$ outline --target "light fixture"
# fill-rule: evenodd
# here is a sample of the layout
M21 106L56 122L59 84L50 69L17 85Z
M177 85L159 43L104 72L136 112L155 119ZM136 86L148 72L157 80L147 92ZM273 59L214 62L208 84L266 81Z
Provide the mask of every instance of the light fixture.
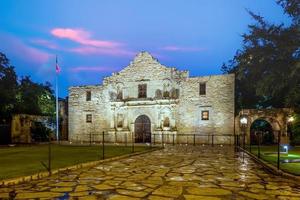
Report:
M285 145L283 147L285 151L285 153L288 153L288 147L289 146Z
M242 125L246 125L248 122L248 121L247 117L243 116L242 118L241 116L240 122Z
M294 121L295 120L293 116L289 116L291 117L288 117L288 122L290 122L290 123Z

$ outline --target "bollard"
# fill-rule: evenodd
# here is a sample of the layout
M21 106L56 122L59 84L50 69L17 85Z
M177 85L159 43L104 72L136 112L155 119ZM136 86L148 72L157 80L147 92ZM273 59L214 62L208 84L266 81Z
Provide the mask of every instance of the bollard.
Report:
M212 133L212 146L214 146L214 135Z

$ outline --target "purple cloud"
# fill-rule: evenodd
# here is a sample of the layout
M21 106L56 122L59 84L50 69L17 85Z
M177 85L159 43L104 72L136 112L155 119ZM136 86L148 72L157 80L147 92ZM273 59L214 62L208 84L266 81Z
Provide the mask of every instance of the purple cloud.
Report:
M204 48L190 47L184 47L173 45L169 46L166 46L161 48L162 50L169 51L174 51L189 52L193 52L202 51L206 50Z
M83 29L63 28L55 28L50 31L52 35L58 38L63 39L67 39L79 44L81 46L74 48L68 49L64 49L64 50L84 55L101 55L122 56L133 56L137 53L136 52L130 51L124 48L124 44L114 41L103 40L95 39L92 38L92 34L88 31Z
M70 49L69 51L84 55L104 55L121 56L129 56L131 57L135 55L136 53L137 52L129 51L124 49L114 48L99 48L87 46L81 46L79 47Z
M74 67L70 68L70 71L73 72L77 73L80 72L112 72L118 70L117 68L102 66L77 66L79 67Z
M48 61L52 55L46 52L28 45L24 42L18 38L10 35L4 34L0 34L0 39L1 43L0 50L7 54L9 57L13 57L18 59L19 60L27 62L25 63L30 63L34 65L42 65L48 62Z
M50 41L43 39L34 39L30 41L32 42L30 43L40 46L45 47L49 49L58 49L58 45L51 41Z
M108 48L114 48L120 46L121 44L117 42L111 41L99 40L91 39L91 33L83 29L62 28L61 28L55 28L51 30L51 34L56 37L68 39L81 44L84 45L97 47Z

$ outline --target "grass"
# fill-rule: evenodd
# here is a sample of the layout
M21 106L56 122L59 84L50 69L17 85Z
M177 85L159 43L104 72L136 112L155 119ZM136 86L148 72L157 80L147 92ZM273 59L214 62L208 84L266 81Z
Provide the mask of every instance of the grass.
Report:
M30 175L47 170L42 166L41 161L48 165L48 145L34 145L32 146L8 147L4 147L0 148L0 180L10 178L22 176ZM86 146L64 145L57 145L51 144L52 154L52 169L56 169L73 165L86 162L98 160L102 159L102 146ZM105 158L108 158L127 154L132 153L132 149L129 145L128 147L122 146L115 146L105 146ZM133 151L138 152L150 149L150 147L142 146L135 146Z
M260 149L260 157L267 162L275 166L277 166L278 155L277 154L277 146L275 145L271 146L261 146ZM300 175L300 163L280 163L280 169L286 172L296 175ZM282 153L280 155L280 160L284 160L287 159L291 160L296 159L300 159L300 147L293 147L295 148L291 148L288 152L288 154ZM258 154L258 147L256 146L252 146L251 150L252 154L253 154L257 156ZM269 153L275 153L273 154L267 154ZM249 152L249 147L247 149Z

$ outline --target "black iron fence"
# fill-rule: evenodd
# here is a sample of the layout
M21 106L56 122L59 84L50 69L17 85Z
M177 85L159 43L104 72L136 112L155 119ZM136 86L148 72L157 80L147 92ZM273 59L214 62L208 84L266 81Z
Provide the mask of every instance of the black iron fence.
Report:
M217 134L201 134L197 133L183 134L166 134L162 133L160 134L152 134L152 142L154 145L159 144L170 144L174 145L178 144L193 145L212 145L210 146L219 145L233 145L235 142L235 138L233 134L225 134L221 135Z
M278 170L284 171L296 175L300 175L300 146L293 146L289 144L289 139L287 135L283 135L279 132L275 134L273 133L272 137L270 137L270 133L261 131L250 133L250 136L246 136L245 134L235 136L236 146L239 149L243 151L243 159L245 152L269 164Z
M194 133L182 134L156 133L151 135L151 139L149 141L145 140L144 144L149 145L153 145L170 144L174 145L178 144L193 145L218 145L216 144L225 145L235 145L235 136L232 134L222 134L224 135L216 134L206 134ZM131 132L128 132L120 134L108 133L103 134L106 136L102 139L102 133L100 134L98 133L80 134L72 136L70 138L71 143L78 144L88 144L90 145L102 143L103 139L106 144L115 144L128 146L133 144L131 143L138 143L135 138L135 134Z
M0 163L6 163L0 166L0 186L1 184L1 180L10 178L33 174L45 171L48 171L50 175L53 170L63 168L88 162L101 160L109 158L153 149L152 145L148 144L135 144L132 139L128 139L127 143L111 143L111 134L104 132L94 135L95 140L89 138L90 135L83 135L82 141L58 141L54 138L48 137L48 140L41 143L9 145L1 147L0 156Z

